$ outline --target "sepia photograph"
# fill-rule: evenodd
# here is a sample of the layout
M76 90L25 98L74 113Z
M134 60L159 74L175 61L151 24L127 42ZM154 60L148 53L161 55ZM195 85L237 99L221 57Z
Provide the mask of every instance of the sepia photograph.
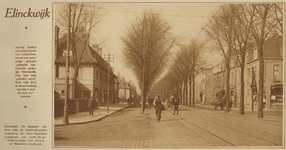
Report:
M283 95L284 71L283 61L284 53L283 26L284 20L284 3L260 3L250 2L246 3L198 2L92 2L88 3L78 2L52 2L52 10L44 9L42 15L51 10L52 24L52 35L53 57L52 61L53 91L52 142L53 148L183 148L190 149L194 148L215 149L255 148L262 149L285 148L285 123Z

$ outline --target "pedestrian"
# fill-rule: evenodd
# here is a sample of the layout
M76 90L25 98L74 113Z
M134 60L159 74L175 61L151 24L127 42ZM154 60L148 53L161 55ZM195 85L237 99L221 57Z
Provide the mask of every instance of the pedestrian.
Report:
M161 104L162 106L161 100L159 94L157 94L154 100L155 110L156 115L158 122L159 122L162 117L161 116L161 110L162 112L161 107L162 107Z
M174 111L173 115L175 115L176 110L177 112L177 116L178 114L179 100L177 99L176 98L173 104L174 104Z
M93 98L89 98L88 103L89 115L93 115L93 113L95 102Z
M153 102L153 100L150 95L148 99L148 103L149 109L150 109Z
M174 102L174 98L173 94L170 98L170 110L173 110Z

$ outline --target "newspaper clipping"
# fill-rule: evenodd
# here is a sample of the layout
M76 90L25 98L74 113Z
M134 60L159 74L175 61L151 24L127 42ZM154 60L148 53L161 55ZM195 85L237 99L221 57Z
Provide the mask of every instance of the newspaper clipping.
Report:
M227 1L193 1L189 0L177 1L108 1L98 0L92 1L60 0L3 0L0 5L1 39L0 72L1 148L6 150L71 149L103 149L107 148L158 149L285 149L285 109L283 84L285 75L284 25L285 1L242 1L234 3Z

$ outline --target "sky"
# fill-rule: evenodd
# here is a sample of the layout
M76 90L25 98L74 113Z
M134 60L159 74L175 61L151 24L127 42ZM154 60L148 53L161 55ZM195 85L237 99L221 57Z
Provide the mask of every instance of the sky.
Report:
M219 9L221 4L217 3L100 3L101 8L106 14L98 25L96 26L94 31L91 36L91 44L95 43L96 44L103 43L99 46L103 49L103 55L107 55L109 53L115 57L114 62L111 62L111 65L114 69L115 74L119 73L127 80L131 80L134 85L138 87L138 81L129 68L127 68L123 62L122 51L122 42L120 38L127 34L127 27L131 27L131 23L135 21L136 17L140 17L144 12L145 9L151 9L155 12L160 13L161 17L167 21L173 28L169 31L173 34L181 38L181 43L188 43L191 39L198 38L200 42L207 39L203 32L201 32L202 28L206 26L211 15L216 13Z

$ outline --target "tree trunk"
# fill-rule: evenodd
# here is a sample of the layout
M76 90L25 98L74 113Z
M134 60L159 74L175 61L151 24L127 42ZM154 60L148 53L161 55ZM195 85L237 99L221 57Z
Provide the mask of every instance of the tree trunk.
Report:
M189 82L185 81L185 105L188 106L188 98L187 100L188 94L188 87L187 83Z
M141 94L141 113L144 114L144 108L145 110L144 101L144 95L145 91L144 88L145 90L144 83L144 68L143 70L142 81Z
M72 80L72 98L70 99L75 99L76 97L76 93L77 79L77 70L78 69L74 68L74 76Z
M259 66L259 89L257 94L258 96L258 118L263 118L263 85L264 75L263 77L264 71L264 65L263 56L264 42L262 42L266 39L264 38L265 32L265 26L267 14L266 11L263 18L262 16L262 22L261 33L260 37L262 38L258 39L258 43L259 42L257 47L258 47Z
M194 69L193 67L193 72L192 76L193 84L192 83L193 87L193 96L192 94L193 98L193 107L195 107L195 80L194 73Z
M226 87L225 96L226 108L225 112L229 112L229 96L230 88L229 84L230 74L229 62L226 62ZM227 60L229 60L228 58Z
M240 108L239 113L242 115L244 115L244 67L245 69L244 64L245 66L244 61L244 59L242 59L241 69L240 82L241 82L240 91L241 92L240 95Z
M192 100L191 102L192 97L192 93L190 92L192 92L192 88L191 84L192 84L191 80L191 76L189 76L189 88L190 86L189 91L189 106L193 105L192 104Z
M183 80L183 86L182 93L182 97L183 105L186 105L185 98L185 82Z
M258 118L263 118L263 84L264 76L263 78L264 70L264 63L262 55L262 50L259 52L261 52L259 60L259 84L258 99Z

